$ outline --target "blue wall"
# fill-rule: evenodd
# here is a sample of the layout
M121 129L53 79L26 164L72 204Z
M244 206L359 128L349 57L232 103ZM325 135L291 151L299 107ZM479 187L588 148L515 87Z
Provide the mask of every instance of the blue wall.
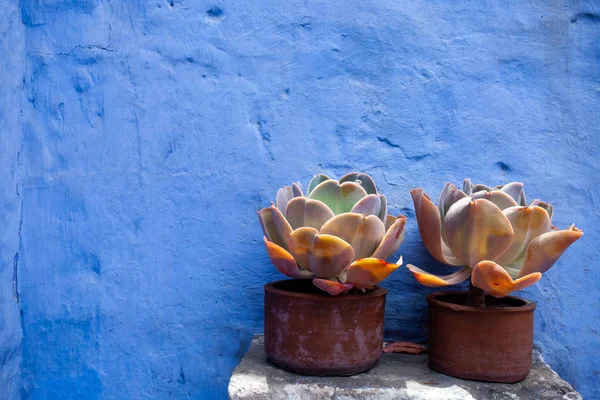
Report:
M13 399L18 397L20 382L21 345L22 332L19 305L18 269L22 255L19 250L21 239L21 201L20 174L22 126L21 110L23 70L24 29L20 17L18 4L14 3L2 4L0 13L0 398Z
M600 398L600 270L596 265L600 252L599 128L600 124L600 17L591 1L506 2L357 0L313 1L219 1L9 0L0 17L0 122L0 197L2 225L0 248L0 386L8 388L9 398L97 397L110 398L225 398L229 376L249 345L252 334L262 330L262 284L281 277L268 262L255 212L273 200L277 187L298 179L305 183L318 171L339 176L350 169L371 173L392 204L391 212L408 214L407 237L401 251L407 262L426 267L434 264L421 245L409 190L419 185L436 198L445 181L459 183L467 176L478 182L525 181L529 198L541 197L556 204L555 224L563 227L574 221L587 233L536 286L521 294L538 302L535 339L549 363L588 398ZM389 290L386 326L389 337L424 341L425 290L403 268L384 284Z

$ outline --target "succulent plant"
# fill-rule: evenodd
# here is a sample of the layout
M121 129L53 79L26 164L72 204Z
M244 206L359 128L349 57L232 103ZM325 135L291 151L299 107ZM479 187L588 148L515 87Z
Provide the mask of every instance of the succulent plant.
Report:
M565 250L584 233L573 225L561 231L552 224L553 205L536 199L527 205L522 183L515 182L493 188L480 184L474 185L466 178L462 191L450 183L445 185L436 206L422 189L415 189L411 191L414 202L420 233L425 246L432 256L442 263L463 267L455 273L445 276L436 276L409 264L408 268L421 284L431 287L440 287L459 283L470 277L473 285L496 297L503 297L516 290L522 289L537 282L545 271L552 267Z
M276 203L259 211L259 220L264 233L264 241L269 257L276 268L285 275L292 278L312 279L315 286L335 296L354 288L365 290L375 286L401 265L401 259L396 263L385 262L400 246L404 238L406 216L388 216L386 197L378 192L373 179L367 174L354 172L344 175L339 181L322 174L314 176L310 182L305 197L298 183L278 189Z

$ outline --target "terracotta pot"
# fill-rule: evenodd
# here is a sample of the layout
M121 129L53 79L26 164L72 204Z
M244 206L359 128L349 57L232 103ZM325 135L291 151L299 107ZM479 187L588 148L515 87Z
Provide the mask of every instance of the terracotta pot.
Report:
M430 294L427 298L429 305L429 367L449 376L476 380L507 383L518 382L527 376L531 367L533 343L533 332L535 303L518 297L506 297L502 299L486 296L486 308L479 308L465 305L467 291L449 291Z
M270 283L264 286L265 294L264 302L265 312L265 350L270 360L279 367L294 372L308 375L327 376L348 376L369 370L376 364L382 353L384 312L387 290L381 288L365 293L332 296L314 287L311 280L284 280Z

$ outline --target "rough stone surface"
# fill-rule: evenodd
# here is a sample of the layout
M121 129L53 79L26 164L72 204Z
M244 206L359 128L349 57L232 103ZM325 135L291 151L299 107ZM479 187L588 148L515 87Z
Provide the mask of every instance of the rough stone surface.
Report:
M262 326L262 285L282 277L268 262L255 212L271 202L278 187L299 179L305 184L318 171L338 176L351 169L371 173L389 200L391 213L408 215L406 241L396 257L425 268L439 269L420 241L409 190L420 186L436 198L446 180L459 183L467 176L478 182L525 181L529 198L541 198L555 203L555 224L562 227L575 221L586 233L538 284L520 294L537 302L535 339L547 362L588 399L600 399L600 269L596 265L600 256L600 139L600 19L597 2L556 0L498 2L379 0L153 0L4 0L0 14L0 254L0 376L11 397L20 391L22 398L225 398L231 373ZM425 342L426 293L403 268L387 280L386 337Z
M526 380L513 384L502 384L478 382L452 378L433 371L427 367L427 355L383 354L377 366L368 372L350 377L314 377L298 375L284 371L267 362L262 335L254 338L249 351L235 370L229 383L229 398L233 400L249 400L320 399L349 400L353 399L370 400L547 400L582 400L581 395L562 379L546 364L536 349L532 369Z

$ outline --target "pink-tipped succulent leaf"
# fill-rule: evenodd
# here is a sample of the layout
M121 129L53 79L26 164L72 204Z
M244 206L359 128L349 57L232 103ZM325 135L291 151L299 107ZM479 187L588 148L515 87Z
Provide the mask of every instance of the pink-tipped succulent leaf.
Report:
M392 223L385 228L386 230L385 234L379 245L375 250L371 257L385 260L392 256L400 247L404 239L405 233L406 216L401 215L396 218L389 216L388 220L392 220Z
M354 285L350 283L341 283L335 280L331 280L319 278L315 278L312 282L318 288L330 294L335 296L348 291L354 287Z

